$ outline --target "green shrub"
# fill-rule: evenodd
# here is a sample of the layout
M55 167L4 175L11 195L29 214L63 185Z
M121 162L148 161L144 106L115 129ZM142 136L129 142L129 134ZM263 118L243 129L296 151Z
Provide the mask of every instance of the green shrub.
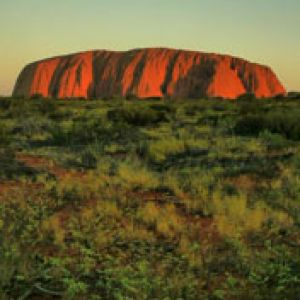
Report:
M255 114L259 113L262 109L263 105L263 103L258 101L243 101L237 103L238 107L239 113L243 115L248 114Z
M10 107L11 101L11 99L6 98L2 98L1 96L0 101L0 108L4 110L6 110Z
M253 288L265 299L269 297L271 289L273 294L272 299L297 299L300 292L300 278L299 274L300 264L299 260L295 260L287 248L283 246L272 246L269 240L266 243L269 248L269 256L264 256L261 254L257 257L255 262L252 266L252 270L249 276L249 281L253 284Z
M247 115L243 117L236 123L236 124L234 129L236 134L245 135L258 135L262 130L266 128L266 122L265 118L259 115Z
M8 144L10 138L9 134L9 130L7 126L5 124L1 124L0 122L0 145L7 145L7 142Z
M129 125L136 126L144 126L158 123L166 120L166 114L164 110L159 110L142 106L133 106L125 106L121 108L110 110L107 114L108 119L114 122L125 123Z
M283 149L289 146L290 146L290 142L289 142L281 135L272 133L267 130L264 130L266 131L262 131L259 135L259 138L263 140L269 150L278 150Z
M47 100L45 101L39 102L37 103L37 107L40 113L42 113L44 115L52 115L56 112L57 108L57 103L56 105L55 100Z
M37 93L30 96L31 101L32 100L38 99L42 99L45 97L41 94Z
M12 99L10 102L9 108L6 110L6 114L8 118L14 118L18 119L23 118L27 116L31 115L32 110L33 106L30 102L30 101L24 99L20 99L16 100L17 99Z
M300 125L299 120L300 114L298 111L294 112L275 112L277 111L264 114L250 114L243 117L238 120L235 127L235 133L243 135L252 135L257 136L261 131L267 130L273 133L281 134L287 138L293 140L300 140Z
M241 101L241 102L245 101L245 102L249 101L253 101L257 99L256 98L255 94L251 93L247 93L240 95L237 99L237 101Z
M97 161L98 163L96 152L91 149L87 148L89 149L85 149L81 152L80 157L81 165L86 168L89 169L93 169L97 168Z
M266 115L267 122L268 128L271 132L281 134L292 140L299 140L300 138L300 125L299 120L300 114L297 110L296 112L283 113L279 112L271 113Z
M51 131L54 124L48 119L44 117L36 116L33 117L30 117L22 119L19 120L12 130L13 135L14 134L19 134L31 137L36 134L39 134Z
M172 113L176 113L177 109L175 105L172 105L172 103L169 103L165 104L160 104L150 105L150 109L152 109L159 112Z
M16 158L15 152L10 148L3 148L5 149L0 148L0 179L16 179L23 176L33 176L38 173L37 172L37 171L21 162L19 162Z

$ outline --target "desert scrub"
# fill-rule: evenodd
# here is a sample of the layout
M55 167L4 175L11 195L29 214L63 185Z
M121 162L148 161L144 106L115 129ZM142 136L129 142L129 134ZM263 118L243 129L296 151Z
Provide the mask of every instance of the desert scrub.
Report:
M59 215L52 215L52 216L44 220L41 227L42 231L42 235L49 240L49 242L54 244L58 247L63 249L65 246L65 241L66 233L64 228L63 228L61 220Z
M224 198L219 195L214 195L213 200L213 212L214 218L218 231L223 235L231 237L238 236L248 232L258 232L263 230L265 226L270 226L271 223L273 228L285 228L290 226L294 223L292 219L287 213L276 211L270 208L263 202L257 202L252 208L247 204L247 200L244 196L234 197L228 197Z
M7 99L0 107L1 129L0 172L0 294L3 299L37 298L44 299L51 292L63 299L198 299L200 294L203 299L267 299L271 294L276 299L295 299L299 290L298 276L299 270L300 176L299 141L288 137L286 131L294 132L295 116L283 124L279 112L289 119L290 113L297 116L300 110L298 101L252 101L250 107L246 107L249 101L226 102L215 100L128 101L123 99L84 101L67 101ZM269 125L257 134L237 134L233 127L243 119L255 115L271 120Z
M72 204L77 205L86 200L91 199L98 199L100 196L100 189L101 185L100 184L102 179L96 171L90 171L84 175L75 171L70 171L62 178L60 180L56 185L50 192L60 205Z
M274 111L263 114L259 113L255 114L248 114L243 117L239 119L235 126L235 133L243 135L252 135L257 136L261 131L267 130L273 133L281 134L287 138L295 141L299 140L300 136L300 128L298 122L300 112L296 110L292 112L284 111Z
M121 108L115 109L108 112L107 115L108 119L114 122L123 123L134 126L144 126L159 123L166 120L166 114L163 110L159 110L148 107L143 106L136 104L126 104Z
M83 167L89 169L93 169L97 168L98 158L96 157L100 154L98 154L96 149L93 148L95 147L88 147L81 152L80 157L80 162Z
M155 230L159 234L168 238L172 238L185 231L185 226L180 216L176 213L176 209L173 204L169 204L160 207L156 204L152 202L147 202L143 208L138 211L137 216L147 225Z
M166 138L154 141L149 141L145 146L143 151L144 151L151 162L158 164L164 163L166 160L170 159L175 158L180 155L185 156L202 155L207 153L209 144L207 140L203 139L192 139L194 138L186 139L171 137Z
M175 177L175 191L185 206L188 213L191 214L198 214L204 216L210 215L211 211L210 209L212 198L213 192L218 190L221 187L219 182L222 169L218 168L214 168L210 170L206 170L190 167L180 170L177 175L177 180Z
M0 145L7 145L7 144L9 141L9 135L10 131L7 125L3 122L1 122L0 125Z
M148 169L147 166L138 161L126 161L119 164L117 174L119 180L122 185L130 190L142 189L147 190L153 190L157 188L160 184L160 182L158 174Z
M263 254L257 253L256 259L254 264L252 264L251 272L249 275L249 280L252 285L253 289L252 293L268 296L270 288L275 291L273 298L277 300L282 299L282 297L286 297L288 299L295 299L299 293L300 289L299 264L298 258L295 260L291 253L285 245L273 245L271 241L268 240L265 242L268 252Z
M283 149L289 150L293 147L292 146L291 142L286 139L285 137L280 134L276 134L272 133L267 130L260 132L259 137L263 142L266 146L268 151L285 150Z

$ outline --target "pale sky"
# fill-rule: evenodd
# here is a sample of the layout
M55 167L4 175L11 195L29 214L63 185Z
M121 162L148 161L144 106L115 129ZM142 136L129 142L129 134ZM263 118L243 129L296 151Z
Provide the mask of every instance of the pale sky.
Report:
M48 57L93 49L127 50L132 48L153 47L164 47L179 48L234 55L255 62L268 65L274 70L288 90L300 90L300 28L299 24L300 6L300 0L114 0L0 0L0 95L10 95L18 74L27 63Z

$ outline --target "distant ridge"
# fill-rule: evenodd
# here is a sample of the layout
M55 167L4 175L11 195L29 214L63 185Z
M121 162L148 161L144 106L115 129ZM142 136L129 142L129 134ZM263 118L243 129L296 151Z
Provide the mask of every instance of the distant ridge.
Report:
M286 94L286 90L274 73L269 67L249 62L243 59L230 56L192 51L163 48L149 48L145 49L136 49L128 51L119 51L97 50L49 58L29 64L23 69L18 78L12 96L25 97L30 97L34 95L40 95L44 97L63 98L95 98L126 97L149 98L184 98L217 97L234 99L243 94L250 93L259 98L270 97Z

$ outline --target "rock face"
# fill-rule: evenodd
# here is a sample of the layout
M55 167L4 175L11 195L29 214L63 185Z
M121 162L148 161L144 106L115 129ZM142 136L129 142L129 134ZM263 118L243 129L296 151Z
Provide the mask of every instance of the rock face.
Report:
M232 99L246 93L253 93L259 98L275 96L281 94L286 94L286 90L269 67L251 63L245 60L225 55L210 54L199 52L157 48L137 49L125 52L103 51L92 51L47 59L29 64L24 68L18 78L12 96L30 97L37 94L47 97L60 98L96 98L111 97L164 98L183 98L220 97Z

